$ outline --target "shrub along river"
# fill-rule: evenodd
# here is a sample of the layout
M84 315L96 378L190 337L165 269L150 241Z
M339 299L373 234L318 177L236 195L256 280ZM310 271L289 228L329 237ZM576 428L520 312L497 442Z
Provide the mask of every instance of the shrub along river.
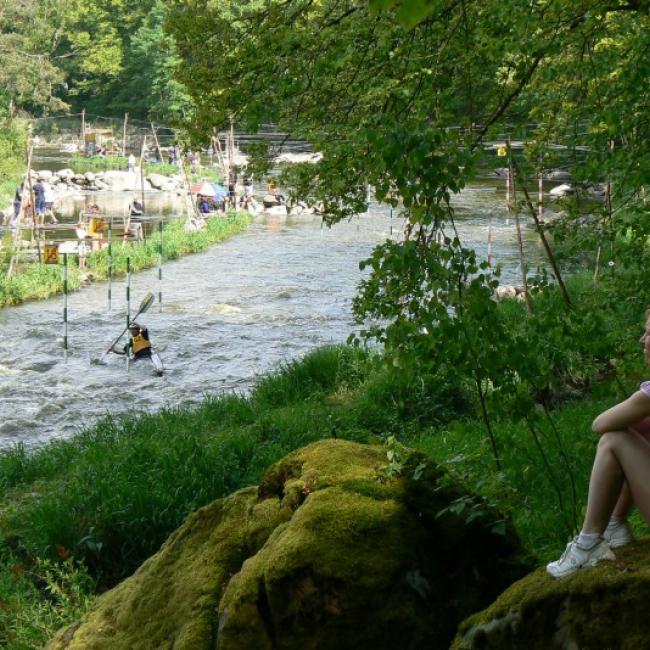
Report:
M124 280L114 282L112 310L108 312L107 283L97 283L69 296L69 354L66 362L59 342L62 335L63 297L0 309L0 448L20 442L33 445L57 436L65 437L107 415L200 401L205 393L248 390L257 376L322 344L344 342L354 327L351 316L351 301L361 276L358 265L380 241L401 236L402 221L385 207L371 206L369 213L330 228L322 228L318 216L262 217L245 232L209 251L163 265L162 311L157 303L140 320L148 325L153 345L163 360L167 371L162 378L154 377L145 362L132 363L128 374L124 358L109 354L107 366L90 365L90 358L99 356L124 327L126 295ZM457 200L457 222L464 244L475 246L483 258L487 256L487 218L494 213L492 232L494 261L503 265L502 283L519 283L515 222L505 222L503 189L492 182L467 188ZM159 292L157 268L134 275L131 286L132 314L147 291ZM532 228L524 229L531 268L541 255Z

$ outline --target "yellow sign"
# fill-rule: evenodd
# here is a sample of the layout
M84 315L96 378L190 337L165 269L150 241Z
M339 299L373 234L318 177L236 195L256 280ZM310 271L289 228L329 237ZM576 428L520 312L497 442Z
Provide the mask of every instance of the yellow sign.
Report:
M507 156L507 148L504 146L502 145L497 148L497 156L499 157L503 157Z
M43 258L45 264L58 264L58 245L55 244L51 245L45 245L44 250L44 254Z

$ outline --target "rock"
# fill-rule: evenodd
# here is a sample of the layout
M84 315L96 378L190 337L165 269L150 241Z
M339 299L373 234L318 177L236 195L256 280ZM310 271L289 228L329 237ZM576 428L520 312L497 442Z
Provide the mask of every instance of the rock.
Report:
M600 183L593 184L588 184L585 189L588 196L596 199L601 200L605 198L607 191L606 184Z
M37 175L39 180L42 181L49 181L51 180L53 176L53 172L50 170L39 170Z
M575 188L569 184L562 184L552 188L549 192L549 196L555 198L559 198L571 195L575 192Z
M262 202L265 208L275 207L280 205L280 200L276 195L268 194L263 197Z
M133 191L136 189L138 178L134 172L111 170L104 173L103 181L108 187L109 191Z
M616 549L617 560L602 562L594 568L582 570L570 577L559 580L552 578L541 568L510 587L487 609L462 622L452 650L519 648L538 650L592 648L647 648L650 637L650 619L644 611L650 595L650 538L645 538L622 549Z
M322 153L290 153L283 153L276 157L275 162L276 164L287 163L309 163L314 164L320 161L323 157Z
M96 179L96 175L92 172L89 171L83 174L83 175L85 179L88 183L93 183Z
M68 168L57 171L56 174L60 179L64 179L64 180L73 178L75 174L73 170L69 169L66 169Z
M150 183L152 187L156 189L160 189L169 182L166 176L160 174L152 173L145 178Z
M86 180L85 175L78 173L80 174L74 174L73 178L72 179L73 182L78 185L82 185L86 184Z
M515 299L517 295L517 292L515 287L511 285L499 285L496 289L494 293L494 298L498 301L506 299Z
M99 179L96 179L94 184L98 190L103 191L107 190L109 188L108 184L103 181Z
M388 477L386 447L325 439L291 454L266 471L258 488L248 487L196 511L135 574L99 598L82 621L58 632L48 650L97 650L167 648L178 650L235 650L343 648L445 648L450 644L459 621L491 600L523 572L520 546L503 524L503 517L461 490L447 474L422 455L404 450L400 452L401 476ZM466 499L467 511L455 513L459 500ZM468 513L479 516L467 524Z
M562 170L550 170L545 176L546 179L554 181L571 180L571 175L568 171Z

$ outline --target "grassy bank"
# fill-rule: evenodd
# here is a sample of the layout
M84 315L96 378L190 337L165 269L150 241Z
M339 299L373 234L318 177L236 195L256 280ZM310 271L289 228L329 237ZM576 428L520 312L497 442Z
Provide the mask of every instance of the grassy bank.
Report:
M97 581L101 590L129 574L164 541L191 511L242 486L256 483L264 468L287 453L314 440L334 436L361 441L382 441L390 434L421 450L435 462L442 463L492 504L510 514L527 547L543 561L559 551L569 533L571 480L560 463L551 477L530 435L517 423L499 422L496 432L504 448L502 472L495 471L482 426L468 415L463 386L448 384L436 392L441 380L383 366L378 358L353 347L324 347L262 379L249 396L219 395L208 397L199 407L167 409L137 417L108 418L67 441L55 441L31 453L21 446L0 455L0 486L4 495L0 517L0 597L6 606L0 609L0 642L9 648L38 647L36 640L47 638L61 623L75 619L91 601ZM591 417L612 401L600 398L562 405L553 412L576 486L576 511L582 510L595 442L588 432ZM544 440L555 463L559 454L556 441ZM563 507L558 507L558 494L566 495ZM31 638L31 647L17 640Z
M95 172L99 172L111 170L127 170L128 166L128 158L123 156L110 156L104 157L94 156L72 155L69 160L69 166L77 173L84 173L88 171ZM220 183L224 180L222 173L216 169L209 167L202 167L196 172L192 172L188 166L186 170L188 177L191 182L201 179ZM163 162L145 162L145 175L155 173L167 176L171 176L179 173L178 166Z
M608 291L576 277L570 290L578 303L592 307L556 328L562 301L535 304L550 319L540 333L535 319L525 319L521 303L504 303L500 309L512 333L526 341L544 363L550 363L558 383L537 398L533 412L515 417L497 410L490 424L499 452L499 468L469 380L442 362L427 368L388 364L378 355L353 346L324 347L263 377L248 396L225 394L208 396L200 406L173 408L137 416L109 417L69 440L57 440L31 452L22 446L0 453L0 603L0 644L13 650L36 647L62 624L77 617L90 603L94 594L122 579L149 557L190 512L243 486L255 484L267 465L313 440L334 436L359 441L384 442L393 455L392 470L400 471L397 441L420 449L431 461L446 467L471 490L511 517L526 548L542 562L557 555L583 516L588 478L597 440L589 431L593 417L634 388L642 374L635 334L643 315L638 304L618 300L606 315L593 308ZM475 502L461 499L451 506L471 519ZM509 397L493 390L498 401ZM94 261L101 273L101 255Z
M203 252L212 245L243 231L247 228L251 220L249 214L232 212L223 217L214 217L207 220L207 227L201 231L188 233L184 232L184 220L177 220L165 225L163 232L163 261L172 260L191 253ZM33 299L43 299L62 292L63 288L61 265L48 265L32 263L20 267L19 271L7 280L6 271L0 264L0 306L5 306ZM125 275L127 258L130 258L132 271L137 271L154 266L158 263L159 237L149 237L145 243L114 243L112 248L113 260L113 274L117 277ZM83 273L91 273L96 280L105 280L108 276L108 252L106 248L89 254L88 267ZM81 286L81 272L74 261L69 269L68 289L75 290Z

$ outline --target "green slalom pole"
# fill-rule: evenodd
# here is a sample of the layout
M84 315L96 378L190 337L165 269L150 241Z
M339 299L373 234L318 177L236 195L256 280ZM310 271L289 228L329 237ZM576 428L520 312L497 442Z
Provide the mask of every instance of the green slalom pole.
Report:
M112 217L109 224L108 237L108 312L111 313L112 291L113 263L112 250Z
M163 223L162 219L159 223L159 263L158 268L159 290L158 294L159 304L159 312L162 313L162 272L163 250Z
M131 272L130 257L127 257L127 271L126 294L126 322L127 332L130 325L130 294ZM127 346L126 362L127 372L129 372L130 364L130 351Z
M68 266L67 253L63 253L63 291L64 297L63 320L63 324L64 328L63 337L64 361L67 362L68 354Z

